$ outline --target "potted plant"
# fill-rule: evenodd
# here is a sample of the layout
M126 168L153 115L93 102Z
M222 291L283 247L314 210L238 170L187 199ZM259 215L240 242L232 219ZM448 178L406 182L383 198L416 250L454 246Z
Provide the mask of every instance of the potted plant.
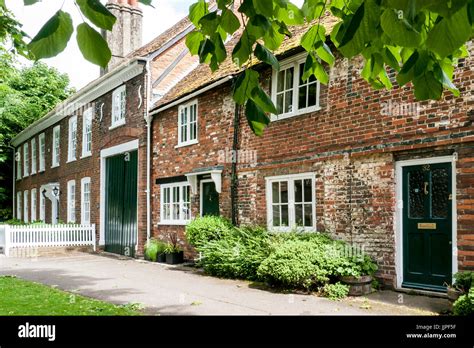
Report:
M453 285L447 285L447 294L448 298L451 302L455 302L460 296L468 292L471 286L474 281L474 272L471 271L459 272L454 275L455 280Z
M167 243L162 242L158 242L157 246L158 246L157 254L157 258L156 261L160 263L166 263L166 255L165 251L167 248Z
M184 253L181 247L179 246L178 241L176 234L170 234L169 237L170 242L166 245L164 252L166 255L166 263L169 264L179 264L184 262Z
M372 286L373 276L378 269L377 265L373 262L369 256L364 255L362 256L354 256L351 260L342 270L340 279L344 284L349 285L349 296L361 296L366 295L372 292Z
M157 241L152 239L152 240L149 241L148 245L145 246L145 259L149 261L155 262L157 257L158 251L158 243Z

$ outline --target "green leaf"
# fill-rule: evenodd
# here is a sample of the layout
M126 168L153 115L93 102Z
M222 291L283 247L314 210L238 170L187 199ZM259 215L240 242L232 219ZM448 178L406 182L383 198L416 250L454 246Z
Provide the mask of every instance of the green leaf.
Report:
M235 102L241 105L245 104L248 99L252 97L251 93L255 87L259 86L259 74L255 71L251 69L247 69L236 79L234 87L233 96Z
M192 31L194 32L189 33L186 38L186 45L192 55L197 55L199 52L199 50L201 43L204 39L204 37L201 32L197 31Z
M276 70L278 71L280 67L279 63L277 59L271 51L270 51L265 47L258 43L257 44L254 52L256 57L261 61L266 63L270 65Z
M295 5L292 3L288 3L287 7L286 8L282 7L278 10L278 14L277 16L279 20L283 22L287 25L299 25L304 23L304 15L302 11Z
M244 31L240 39L234 48L232 55L234 63L240 67L248 61L252 52L252 48L255 41L256 40L249 36L247 30Z
M448 18L441 19L433 28L429 33L426 42L427 47L431 50L439 54L443 58L450 55L462 46L467 41L468 41L471 35L471 25L468 17L467 8L465 5L463 8Z
M418 47L421 41L421 35L417 32L414 29L404 18L400 19L397 14L393 9L386 9L381 17L381 25L386 35L388 35L394 44L405 47Z
M273 103L271 99L263 89L258 85L251 91L251 98L262 110L262 111L270 113L277 114L277 110Z
M251 129L255 135L259 136L263 135L263 132L266 126L270 123L270 119L267 116L253 101L249 99L246 104L246 108L245 112L248 123Z
M409 82L410 81L414 78L414 68L418 60L419 56L419 55L418 51L415 51L405 63L396 78L399 85L402 86Z
M42 0L24 0L24 5L27 6L32 5Z
M266 47L271 50L277 50L280 46L285 38L285 35L279 32L278 23L277 25L274 21L263 37L264 42Z
M414 90L416 99L421 101L426 100L437 100L441 98L443 90L443 86L434 75L433 71L426 71L421 75L413 80L415 91Z
M253 5L257 13L267 17L272 17L273 15L273 0L253 0Z
M65 49L74 29L73 28L71 16L67 13L60 10L54 14L31 41L27 46L36 59L49 58L57 55Z
M222 15L222 19L220 24L223 29L228 33L231 35L235 32L240 28L240 22L239 20L231 10L225 10Z
M397 71L400 71L400 67L399 62L392 52L388 47L385 47L381 53L383 57L383 59L385 63L386 64L392 68Z
M90 20L93 24L100 28L105 29L111 31L116 21L116 17L98 0L76 0L76 2L84 16Z
M217 29L220 24L220 19L222 18L218 16L216 11L212 11L214 12L209 13L204 16L199 20L199 24L202 29L202 34L210 36L216 33Z
M310 54L308 54L304 67L304 72L301 80L305 81L307 80L311 77L310 76L314 75L321 83L326 84L329 82L329 77L326 71L321 63Z
M453 83L450 78L441 67L442 66L436 65L434 69L434 75L439 82L450 91L452 92L454 96L458 97L460 96L460 92L456 86Z
M324 42L325 40L325 29L323 26L319 25L314 25L304 34L301 40L301 44L304 49L309 52L313 50L316 46L316 44L322 41Z
M319 58L320 58L327 63L327 64L332 65L335 63L335 58L331 50L328 45L324 42L322 42L321 46L316 49L316 52Z
M302 11L308 22L310 22L315 19L319 17L322 13L325 6L325 1L319 0L305 0L302 7Z
M189 11L189 18L192 23L197 27L199 26L199 22L203 16L205 16L208 12L208 5L206 1L204 0L198 0L198 1L190 6Z
M201 42L201 45L199 51L200 63L208 63L212 57L213 52L214 54L215 47L214 43L209 39L205 39L205 40Z
M81 23L77 28L77 41L79 48L85 59L91 62L104 68L106 67L111 58L111 52L106 42L100 33L99 34L96 30L86 23Z
M144 4L145 5L150 6L154 8L153 4L152 6L152 1L154 0L139 0L139 2Z

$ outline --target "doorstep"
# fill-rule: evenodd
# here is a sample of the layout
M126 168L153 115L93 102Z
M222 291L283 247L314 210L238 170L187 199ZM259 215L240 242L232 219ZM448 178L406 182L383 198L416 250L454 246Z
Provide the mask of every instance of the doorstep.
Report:
M411 288L394 288L394 291L414 295L418 295L432 297L447 299L448 298L447 293L419 289Z

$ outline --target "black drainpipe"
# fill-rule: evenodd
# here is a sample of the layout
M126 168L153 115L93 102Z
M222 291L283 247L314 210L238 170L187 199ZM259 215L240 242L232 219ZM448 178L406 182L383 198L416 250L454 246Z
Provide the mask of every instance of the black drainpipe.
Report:
M231 217L233 225L237 225L238 221L237 214L238 216L237 201L237 191L238 187L237 170L238 153L239 145L240 118L241 106L236 103L235 106L234 118L233 129L233 143L232 148L234 156L232 156L231 173Z

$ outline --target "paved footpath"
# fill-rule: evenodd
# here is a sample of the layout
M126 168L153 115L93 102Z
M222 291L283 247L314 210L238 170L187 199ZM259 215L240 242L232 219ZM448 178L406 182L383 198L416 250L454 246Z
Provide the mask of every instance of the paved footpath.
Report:
M140 303L144 305L148 314L161 315L385 315L434 315L447 308L448 301L444 299L402 294L390 291L383 291L372 294L365 298L350 298L337 302L313 295L277 293L260 289L250 282L234 280L219 279L203 275L193 267L176 267L136 260L81 253L75 253L67 256L30 259L10 258L0 256L0 275L15 275L21 278L57 287L64 290L117 304Z

